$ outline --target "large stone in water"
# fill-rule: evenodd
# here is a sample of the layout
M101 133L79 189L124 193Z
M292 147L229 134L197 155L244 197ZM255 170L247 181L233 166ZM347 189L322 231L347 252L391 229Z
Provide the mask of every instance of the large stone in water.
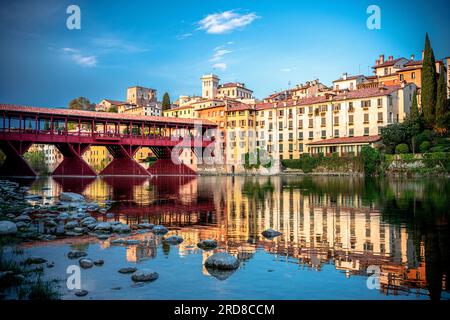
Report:
M217 245L217 241L213 239L208 239L200 241L197 245L198 247L204 250L211 250L216 248L218 244Z
M282 233L278 231L271 229L267 229L268 230L264 230L262 233L263 236L268 239L272 239L278 236L282 235Z
M156 280L159 277L158 273L150 269L142 269L137 271L131 276L132 280L136 282L147 282Z
M169 237L164 239L163 241L167 243L172 245L176 245L181 243L183 242L183 238L179 236L175 235Z
M79 194L70 192L62 192L59 197L60 201L71 202L85 202L85 197Z
M79 260L79 264L82 268L86 269L91 268L93 267L94 263L91 259L83 258Z
M205 263L205 267L214 269L225 270L233 270L238 268L240 264L237 258L225 252L219 252L212 255L206 259Z
M157 235L163 235L167 233L168 233L169 230L163 226L161 225L157 225L152 228L152 232Z
M118 270L118 272L124 274L128 274L133 273L137 271L137 268L135 267L124 267L126 268L122 268Z
M15 223L8 221L0 221L0 235L12 235L17 233L17 227Z
M87 256L87 253L82 251L76 250L72 250L74 251L70 251L67 255L69 259L77 259L82 257Z
M108 222L102 222L98 223L94 229L95 230L110 231L111 227L111 224Z
M122 233L126 233L131 232L131 229L129 225L125 224L114 224L116 225L112 225L112 230L113 232Z

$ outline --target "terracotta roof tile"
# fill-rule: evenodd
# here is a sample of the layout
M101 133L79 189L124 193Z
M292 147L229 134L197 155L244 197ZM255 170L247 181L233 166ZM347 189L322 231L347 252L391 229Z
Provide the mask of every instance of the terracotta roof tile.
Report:
M376 142L381 140L381 137L378 135L375 135L371 136L366 136L348 137L334 138L318 141L313 142L306 144L311 146L320 145L341 144L366 143L369 143Z
M26 106L22 106L7 104L0 104L0 111L12 111L36 113L52 115L70 116L92 118L118 120L129 120L170 123L179 124L194 124L200 122L204 125L216 126L216 124L208 120L200 119L190 119L169 117L151 116L143 116L124 113L116 113L104 112L88 111L59 108L49 108Z

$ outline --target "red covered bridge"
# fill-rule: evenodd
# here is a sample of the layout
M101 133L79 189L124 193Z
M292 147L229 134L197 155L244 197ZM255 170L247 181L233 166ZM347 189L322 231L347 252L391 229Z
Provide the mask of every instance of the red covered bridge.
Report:
M46 108L0 104L0 147L6 155L6 159L0 169L0 176L35 176L36 174L24 159L23 155L32 144L50 144L55 145L65 158L54 171L52 175L95 176L96 173L81 156L91 146L105 146L113 157L112 162L99 174L108 175L192 174L196 173L184 164L175 164L171 159L171 153L174 147L187 148L191 149L197 156L201 156L206 147L212 147L214 139L213 133L216 126L213 122L205 120L159 117L53 108ZM147 170L132 158L141 147L149 147L159 160Z

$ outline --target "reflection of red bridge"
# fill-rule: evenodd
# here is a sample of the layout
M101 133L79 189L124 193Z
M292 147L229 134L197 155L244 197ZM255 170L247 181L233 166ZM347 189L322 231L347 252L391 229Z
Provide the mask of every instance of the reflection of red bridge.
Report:
M177 146L192 149L197 156L202 155L205 148L209 146L214 138L208 135L207 130L216 128L215 124L207 120L185 119L143 116L100 112L4 105L0 105L0 147L7 157L0 170L0 175L19 176L35 176L35 173L24 159L23 155L32 144L50 144L55 145L65 158L54 171L53 175L96 176L95 172L81 157L90 146L105 146L113 157L113 161L99 174L104 175L196 174L184 164L175 164L171 159L172 150ZM149 147L158 159L154 165L147 170L135 161L133 157L141 147Z

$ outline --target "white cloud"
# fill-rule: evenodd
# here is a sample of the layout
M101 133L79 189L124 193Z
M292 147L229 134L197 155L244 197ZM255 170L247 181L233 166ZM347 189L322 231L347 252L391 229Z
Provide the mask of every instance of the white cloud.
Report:
M83 67L95 67L97 64L97 60L96 56L94 56L82 55L80 51L76 49L70 48L62 48L62 51L67 55L77 64Z
M217 69L226 70L227 68L227 64L225 63L217 63L212 66L213 69Z
M192 36L194 34L190 33L183 33L185 34L181 34L176 36L177 40L183 40Z
M280 69L280 71L285 72L290 72L293 70L290 68L282 68L284 69Z
M111 37L102 37L98 38L94 38L92 41L92 44L97 47L101 50L106 51L117 51L121 52L132 53L143 52L148 51L148 49L140 47L119 38Z
M221 34L233 31L233 30L238 28L242 28L252 23L255 19L260 18L254 13L244 14L240 14L233 11L234 10L230 10L219 13L210 14L203 19L198 22L200 30L206 30L207 33L212 34Z
M226 49L220 49L220 47L217 47L214 51L213 57L210 60L211 62L218 61L222 60L224 56L233 52L233 51Z

